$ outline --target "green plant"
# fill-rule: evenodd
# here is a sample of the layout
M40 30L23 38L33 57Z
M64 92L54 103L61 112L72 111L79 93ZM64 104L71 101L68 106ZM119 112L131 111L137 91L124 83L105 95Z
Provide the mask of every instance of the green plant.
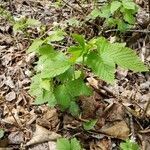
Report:
M86 41L83 36L75 34L73 36L74 39L78 44L72 46L67 49L67 52L63 53L53 49L52 45L55 40L62 40L64 35L62 31L61 35L56 32L43 40L37 38L29 48L27 52L35 52L39 55L39 59L35 68L36 70L36 75L32 78L32 82L30 88L30 94L36 97L35 103L40 104L48 102L49 106L53 107L57 104L64 110L68 109L72 115L76 116L79 114L80 110L76 102L79 96L83 95L88 96L92 94L92 89L84 83L86 67L91 69L95 75L109 83L113 83L115 78L115 74L116 64L126 69L129 69L135 71L146 71L148 70L136 55L130 48L125 47L125 45L120 43L111 43L102 37L95 38L89 41Z
M14 21L14 19L11 14L11 13L0 6L0 17L4 18L5 19L11 23L15 22Z
M0 128L0 140L4 135L4 130Z
M136 143L130 140L126 140L126 141L121 143L120 145L120 149L123 150L140 150L139 145Z
M24 17L24 18L19 19L18 21L14 21L13 26L13 31L15 32L19 31L23 31L27 28L29 27L40 26L41 22L35 19L27 18Z
M95 19L96 17L100 17L105 18L105 24L110 27L114 27L117 26L117 28L121 31L125 31L130 28L135 24L135 15L138 9L138 7L134 2L133 0L114 0L111 2L107 3L101 8L96 8L89 14L88 19Z
M89 130L93 129L97 121L97 119L92 119L94 120L90 120L83 123L83 127L85 130Z
M75 138L74 138L70 140L69 140L65 138L60 138L62 139L58 139L57 142L57 147L56 145L57 150L81 150L81 147L79 141Z

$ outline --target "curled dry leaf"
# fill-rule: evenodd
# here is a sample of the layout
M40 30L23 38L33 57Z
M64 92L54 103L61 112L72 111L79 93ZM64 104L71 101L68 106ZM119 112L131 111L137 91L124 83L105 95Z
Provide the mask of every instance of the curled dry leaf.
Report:
M26 146L35 145L33 144L43 143L43 142L56 140L62 136L54 132L50 131L45 128L43 128L43 127L36 124L36 130L33 135L33 136L30 141L26 143Z

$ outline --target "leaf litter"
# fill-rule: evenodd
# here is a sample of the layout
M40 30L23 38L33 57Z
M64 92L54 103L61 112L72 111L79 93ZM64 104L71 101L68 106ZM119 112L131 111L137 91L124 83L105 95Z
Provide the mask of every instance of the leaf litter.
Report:
M27 93L31 81L31 77L34 73L33 66L37 58L34 53L26 54L25 51L30 44L29 38L34 39L38 36L40 36L39 29L33 28L29 28L27 32L29 36L27 39L23 32L13 33L12 31L12 27L9 22L3 18L0 18L0 99L0 110L2 110L0 114L0 126L5 129L4 135L0 141L0 147L20 148L25 147L31 150L36 149L45 149L56 150L56 140L62 136L70 138L76 136L80 141L85 149L95 150L97 149L108 150L113 148L117 149L118 145L118 141L127 139L131 135L140 142L142 148L148 150L150 144L149 137L149 127L150 107L149 103L150 77L149 73L135 73L118 69L116 75L117 79L115 85L109 85L93 76L90 72L87 73L88 78L87 79L88 84L90 84L94 90L94 95L90 97L80 97L79 100L80 106L82 113L79 118L75 118L70 115L55 108L50 108L44 104L40 106L34 105L34 99ZM72 8L82 11L78 5L72 1L68 3L73 6L73 8L68 7L68 5L64 4L63 9L55 8L52 2L46 1L15 1L17 2L11 1L10 3L3 1L1 5L12 12L15 19L26 16L35 18L46 25L48 29L59 23L61 27L65 26L64 22L66 18L69 19L75 16L77 19L84 18L83 14ZM149 37L139 33L131 33L123 37L129 46L137 50L142 60L149 64ZM95 26L90 24L86 24L80 27L72 27L68 28L69 32L74 31L78 33L84 33L89 39L95 35ZM145 28L147 27L147 13L142 7L146 8L145 1L137 2L141 7L143 13L139 13L137 17L138 24ZM83 130L83 123L92 119L96 119L97 123L92 130L87 132ZM70 39L68 38L66 43L71 43ZM7 141L1 144L1 140ZM88 6L84 6L90 11ZM111 36L109 34L105 36Z

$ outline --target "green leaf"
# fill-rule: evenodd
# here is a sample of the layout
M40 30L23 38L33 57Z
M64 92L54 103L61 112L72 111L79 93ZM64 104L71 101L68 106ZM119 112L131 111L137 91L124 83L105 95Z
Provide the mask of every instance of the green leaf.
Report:
M42 80L39 86L41 86L41 88L46 89L44 90L50 91L50 80L48 79L42 79Z
M70 112L72 116L78 116L80 111L79 107L77 103L73 101L71 101L69 109L69 113Z
M41 22L35 19L28 18L26 22L27 26L38 26L42 23Z
M42 87L41 89L40 85L42 81L41 76L40 74L36 74L38 75L34 75L31 79L31 83L29 93L33 96L41 95L42 91Z
M71 64L68 60L66 56L62 53L58 53L58 54L55 55L55 53L53 57L50 55L48 56L40 57L37 67L37 71L40 72L41 72L42 79L43 78L51 78L59 75L63 73L70 68Z
M59 105L60 105L63 110L64 110L70 107L71 103L75 98L76 97L83 95L87 96L91 95L92 91L91 88L87 87L84 82L81 78L77 79L76 79L72 81L68 81L68 82L58 86L57 88L56 86L55 92L55 96Z
M87 85L86 87L86 85L83 80L84 79L78 78L80 79L76 79L67 83L66 86L68 93L73 97L82 96L80 95L84 96L82 95L86 96L90 96L92 93L91 87L90 89Z
M121 5L121 2L117 1L113 1L111 4L110 10L112 14L117 10L118 10Z
M99 12L99 17L105 18L109 18L111 16L110 5L106 5L104 6L103 6L100 13Z
M57 142L56 146L57 150L71 150L71 146L69 140L64 138L61 138L57 140Z
M114 44L110 44L110 45L109 49L105 51L105 55L109 55L107 56L113 58L114 62L120 66L126 69L129 69L136 72L148 71L147 67L146 66L145 67L143 63L133 50L129 48L122 46L122 44L116 43Z
M93 19L93 20L98 17L100 13L101 13L99 9L96 8L92 10L91 13L87 16L86 20Z
M57 87L56 88L54 91L56 99L57 99L57 102L63 110L64 110L70 107L71 97L68 92L66 87L63 83L63 85L61 85Z
M140 148L137 143L133 142L130 140L126 140L126 141L121 143L120 146L121 150L140 150Z
M85 40L83 36L78 34L74 34L72 35L76 42L78 42L81 47L84 48L85 46Z
M43 40L39 39L35 39L31 45L28 49L27 51L28 53L33 52L37 52L39 48L44 42Z
M88 66L89 67L90 67L95 74L103 80L109 83L112 83L114 81L115 65L115 64L111 58L110 56L110 58L104 55L102 58L98 53L94 52L91 52L87 57L86 63Z
M61 73L58 77L57 75L58 80L59 80L63 83L67 82L72 80L74 76L74 69L75 68L71 67L69 69L62 74Z
M132 28L131 27L131 25L128 25L130 24L123 22L125 21L119 20L117 20L117 24L119 31L124 32L128 29Z
M60 41L64 39L65 32L63 30L59 29L52 31L49 32L49 36L44 40L47 41L49 44L49 42L53 42Z
M52 57L57 54L55 53L57 52L55 52L53 47L52 46L48 44L43 44L45 45L41 45L38 50L38 53L41 55L47 55L47 56L51 55L51 57Z
M123 0L122 3L124 8L127 9L134 9L132 10L136 9L136 4L132 1L127 0Z
M90 130L93 129L97 121L97 119L92 119L94 120L90 120L86 122L83 124L83 128L86 130Z
M67 21L70 26L74 26L75 27L79 26L80 22L79 20L78 20L74 17L67 20Z
M4 130L2 129L0 129L0 140L4 135Z
M71 60L69 61L74 63L83 53L84 49L80 46L71 46L73 47L69 47L68 51L71 55L69 60Z
M75 138L74 138L72 139L71 140L71 150L81 150L81 146L79 141Z
M130 13L128 12L130 11L126 11L126 13L124 13L124 17L123 15L124 20L130 24L134 24L135 22L135 17Z

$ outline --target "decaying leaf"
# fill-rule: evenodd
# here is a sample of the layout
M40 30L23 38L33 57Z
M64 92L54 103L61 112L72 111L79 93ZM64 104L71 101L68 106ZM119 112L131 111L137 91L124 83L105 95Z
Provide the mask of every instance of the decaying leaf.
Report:
M120 122L116 122L112 125L109 124L109 128L106 124L104 127L102 127L100 131L106 134L114 137L119 139L123 139L124 140L128 138L129 134L129 129L125 121L118 121Z
M62 136L54 132L50 131L45 128L43 128L43 127L36 124L36 130L33 135L33 136L30 141L26 143L26 146L29 146L35 144L42 143L48 141L52 141L57 139L61 137Z

